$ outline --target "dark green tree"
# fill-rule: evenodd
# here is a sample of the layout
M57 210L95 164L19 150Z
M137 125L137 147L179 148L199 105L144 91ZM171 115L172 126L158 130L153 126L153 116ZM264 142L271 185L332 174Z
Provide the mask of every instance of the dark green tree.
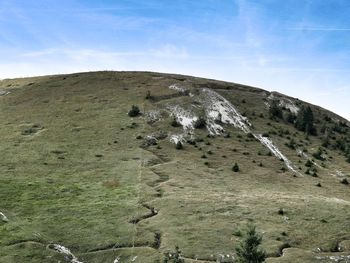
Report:
M295 123L295 126L298 130L303 131L308 135L317 135L317 133L316 129L314 125L314 116L310 106L306 106L308 107L302 107L298 113Z
M279 105L277 100L273 100L270 106L269 111L270 118L274 119L275 118L283 118L283 112Z
M260 246L260 245L262 241L262 236L258 233L256 231L256 227L252 225L248 225L248 227L245 234L243 239L240 243L238 247L237 246L236 251L238 262L243 263L260 263L265 261L266 257L266 252L258 247Z

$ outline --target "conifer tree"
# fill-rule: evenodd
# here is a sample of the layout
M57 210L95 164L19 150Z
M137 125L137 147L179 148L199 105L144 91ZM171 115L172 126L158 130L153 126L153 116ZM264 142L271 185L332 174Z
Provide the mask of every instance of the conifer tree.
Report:
M295 124L295 126L298 130L303 131L308 135L316 135L317 133L316 129L314 126L314 118L313 113L309 105L306 107L302 107L299 112L296 119Z
M283 118L283 113L281 108L279 107L278 102L279 101L273 100L270 106L269 110L270 118Z
M256 232L256 227L252 225L248 225L248 228L243 239L239 245L236 249L236 251L238 262L243 263L260 263L265 261L266 257L266 253L263 249L259 249L259 247L262 241L262 236Z

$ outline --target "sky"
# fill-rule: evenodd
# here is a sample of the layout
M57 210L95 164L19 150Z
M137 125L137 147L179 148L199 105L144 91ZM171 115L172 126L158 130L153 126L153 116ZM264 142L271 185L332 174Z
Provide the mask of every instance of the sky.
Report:
M141 0L4 0L0 0L0 79L7 78L101 70L132 70L166 72L212 78L245 84L283 93L329 109L350 120L350 0L344 0Z

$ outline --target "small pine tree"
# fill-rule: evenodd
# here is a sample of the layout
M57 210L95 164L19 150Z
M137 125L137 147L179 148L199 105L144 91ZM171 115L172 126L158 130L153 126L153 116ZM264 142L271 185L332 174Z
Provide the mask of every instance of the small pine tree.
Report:
M140 110L138 106L132 105L132 107L130 111L129 110L128 114L130 117L135 117L140 115L141 114Z
M232 171L237 172L240 170L240 169L237 163L236 162L232 168Z
M263 250L259 249L259 245L261 244L262 240L262 236L256 232L256 227L252 225L249 225L244 237L240 244L236 249L236 251L238 262L243 263L260 263L265 261L266 257L266 252Z

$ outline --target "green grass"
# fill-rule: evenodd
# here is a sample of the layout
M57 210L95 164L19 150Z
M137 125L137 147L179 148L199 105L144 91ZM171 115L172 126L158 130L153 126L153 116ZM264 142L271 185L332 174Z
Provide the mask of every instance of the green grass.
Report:
M197 137L204 139L195 146L184 143L184 149L178 151L168 139L160 140L159 145L141 149L142 140L135 138L161 131L168 133L182 133L182 127L171 127L172 117L166 115L158 122L148 125L143 117L130 118L127 114L132 105L138 105L142 112L165 108L169 102L188 106L194 98L178 96L166 87L177 82L192 88L192 92L200 83L212 86L250 119L256 132L277 131L270 135L272 139L293 163L305 170L306 159L285 145L289 140L286 135L278 136L278 129L289 130L295 141L312 152L318 149L322 138L310 136L308 144L302 132L297 132L291 124L269 120L268 113L263 101L263 91L237 85L187 77L187 81L178 80L179 76L150 73L136 73L97 72L1 81L0 88L7 88L11 93L0 98L0 150L0 209L9 219L8 223L0 222L0 262L67 262L62 255L45 248L50 243L65 245L82 262L112 262L118 257L125 263L137 257L134 262L161 262L163 253L172 250L178 245L187 259L215 260L219 254L232 254L241 237L234 234L252 221L263 234L263 246L271 257L267 262L292 262L297 257L302 262L317 262L315 255L328 255L334 243L349 240L350 204L349 186L340 183L340 179L333 175L338 168L348 175L349 167L341 153L332 149L326 150L333 158L325 161L326 169L318 168L319 178L306 175L294 177L291 172L281 170L284 165L255 140L230 126L225 128L231 133L229 138L220 137L208 138L206 130L196 130ZM129 220L142 217L150 212L144 204L156 208L157 214L132 225ZM280 247L287 243L291 246L282 258L271 258L278 254ZM320 120L325 111L314 106L315 116ZM148 89L158 100L144 100ZM155 247L155 233L160 233L160 247ZM241 170L235 173L230 170L236 161ZM285 211L284 215L277 214L280 207ZM320 247L325 253L313 253ZM220 89L232 85L229 90ZM258 117L261 112L266 118ZM31 128L30 133L22 133ZM319 181L322 187L315 186Z

